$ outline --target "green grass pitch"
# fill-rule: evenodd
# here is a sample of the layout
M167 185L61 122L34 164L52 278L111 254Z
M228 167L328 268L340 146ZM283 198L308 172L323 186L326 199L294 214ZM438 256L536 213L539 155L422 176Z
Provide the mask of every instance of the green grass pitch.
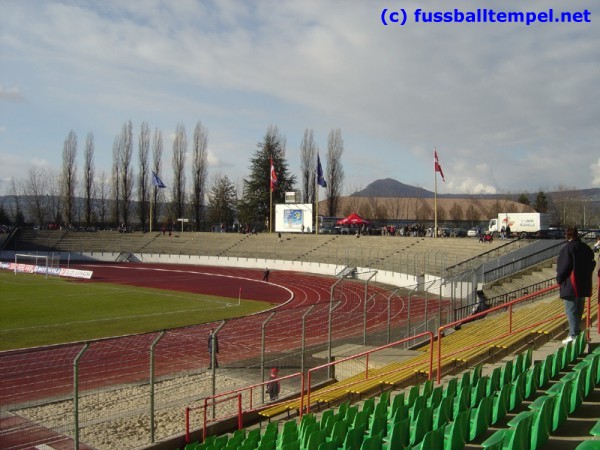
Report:
M21 273L16 275L8 271L0 271L0 351L14 349L146 332L208 322L247 315L273 306L265 302L242 300L239 306L237 298L210 297L189 293L140 288L115 284L82 282Z

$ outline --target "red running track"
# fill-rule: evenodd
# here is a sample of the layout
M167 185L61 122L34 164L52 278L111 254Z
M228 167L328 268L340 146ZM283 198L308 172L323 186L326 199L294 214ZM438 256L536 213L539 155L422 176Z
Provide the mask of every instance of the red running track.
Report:
M276 309L277 320L270 322L266 338L269 353L300 347L301 318L311 305L315 305L306 322L307 345L322 343L327 337L327 319L332 284L336 282L336 278L294 272L271 270L269 284L262 281L263 270L198 266L128 263L124 264L90 264L77 266L83 270L94 270L93 282L106 282L208 294L236 298L241 287L245 299L263 300L279 305ZM71 396L73 388L73 359L83 347L82 342L48 347L4 352L0 353L0 402L2 409L11 409L32 403ZM81 392L133 382L148 382L149 348L158 332L93 341L80 362L79 383ZM167 331L155 349L156 376L197 371L209 364L206 340L211 324L201 324ZM220 354L219 361L223 365L256 355L260 347L261 325L267 316L263 313L227 321L219 333ZM334 339L361 335L364 306L364 284L359 282L347 282L344 289L337 293L335 298L337 305L334 315ZM381 328L387 321L387 293L381 288L370 284L367 307L369 329ZM391 303L393 319L400 320L407 317L403 299L395 296ZM423 314L423 305L420 300L413 300L411 307L412 314ZM432 301L431 311L438 307Z

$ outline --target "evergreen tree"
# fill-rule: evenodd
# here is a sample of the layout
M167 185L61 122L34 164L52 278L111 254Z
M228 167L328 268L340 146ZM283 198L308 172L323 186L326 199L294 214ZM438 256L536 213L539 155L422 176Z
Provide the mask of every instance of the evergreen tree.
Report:
M530 205L530 201L528 195L525 193L521 193L519 196L517 202L526 205Z
M10 219L4 207L4 205L0 204L0 225L10 225Z
M537 212L542 213L546 213L548 210L548 200L544 192L543 191L539 191L536 197L535 203L534 204L534 208Z
M217 176L209 194L209 201L210 211L209 215L210 219L213 224L223 224L226 226L231 226L235 217L236 195L235 187L226 175L224 176Z
M273 213L275 204L285 202L285 191L293 191L296 177L289 173L288 166L285 158L286 146L285 137L280 134L277 126L270 126L267 131L262 141L257 144L257 148L250 162L250 176L244 180L243 195L239 205L239 212L240 222L258 230L268 229L267 225L270 215L269 209L270 203L270 169L272 160L277 178L277 182L274 187L272 195Z

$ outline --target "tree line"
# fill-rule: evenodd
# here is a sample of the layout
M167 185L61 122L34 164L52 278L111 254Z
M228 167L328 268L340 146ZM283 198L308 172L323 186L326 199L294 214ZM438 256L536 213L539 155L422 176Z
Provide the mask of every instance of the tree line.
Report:
M87 133L83 147L83 158L81 171L78 160L79 146L77 134L71 130L63 142L62 165L58 172L51 168L32 166L25 180L11 179L8 191L8 200L0 206L0 219L19 225L28 224L53 227L109 227L155 229L176 224L178 219L188 219L192 230L206 230L216 224L231 227L236 221L259 230L267 226L271 207L285 201L285 191L299 191L302 203L316 203L316 178L318 148L312 129L306 129L300 147L300 188L296 189L297 178L290 170L286 155L288 150L285 136L273 125L269 126L250 158L248 176L236 184L225 174L215 171L209 181L208 158L208 132L201 122L197 121L189 144L185 126L181 123L177 124L171 150L171 163L172 175L162 188L156 180L168 179L163 169L164 139L160 129L151 130L147 122L143 121L135 137L132 121L128 119L115 137L112 148L112 164L110 172L97 172L95 165L96 148L93 133ZM336 215L344 179L342 157L344 146L341 129L332 129L328 137L325 167L327 215ZM272 163L278 180L271 194L270 173Z

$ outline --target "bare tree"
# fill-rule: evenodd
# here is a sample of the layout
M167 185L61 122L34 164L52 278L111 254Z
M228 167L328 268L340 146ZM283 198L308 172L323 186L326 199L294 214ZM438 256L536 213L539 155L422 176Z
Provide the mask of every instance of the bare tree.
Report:
M62 194L64 199L65 213L65 219L68 225L72 224L74 210L76 179L76 165L77 143L77 135L71 130L65 140L63 148L62 183Z
M119 202L120 198L120 162L119 164L120 156L120 136L116 136L113 145L113 157L111 179L111 188L112 212L112 224L118 226L119 222L120 214Z
M340 128L331 130L328 136L327 167L326 172L327 188L327 208L329 216L336 216L344 181L344 172L341 158L343 153L344 145Z
M464 214L463 210L461 206L458 202L455 201L450 208L449 214L450 216L450 220L455 221L459 221L463 219Z
M150 137L150 130L147 122L142 122L140 132L138 143L139 174L138 177L138 206L140 222L144 230L149 217L149 205L150 193L148 187L150 178L148 163L149 165Z
M316 154L318 150L314 141L313 130L306 128L301 145L301 168L302 190L302 201L305 203L315 203L315 191L316 163Z
M152 143L153 161L152 165L154 173L160 177L161 171L162 159L163 145L162 134L160 130L156 127L153 137ZM160 189L153 185L151 211L151 220L153 224L157 224L158 222L157 218L160 217L160 213L159 209L160 203L160 192L164 189Z
M172 212L176 215L171 219L181 218L183 217L185 204L185 161L187 150L187 141L185 128L183 124L179 123L176 129L175 138L173 144L173 166L174 176L172 192L173 190L173 208Z
M195 229L199 230L202 219L203 211L205 188L207 179L208 165L207 132L199 121L195 126L194 135L192 161L193 166L192 179L192 212L195 224Z
M13 222L16 227L25 225L25 219L22 207L20 203L21 193L21 189L18 188L17 183L14 178L11 178L9 193L10 197L12 197L12 201L9 205L10 211L13 218Z
M57 226L63 222L61 214L62 210L61 183L60 183L58 174L50 170L48 174L48 191L49 195L48 199L49 203L49 216L51 221Z
M99 178L96 182L94 190L97 194L97 214L99 222L104 225L106 224L106 216L108 211L109 193L109 184L106 173L102 172Z
M29 176L23 192L28 205L29 212L33 215L36 222L40 227L47 223L47 219L49 215L48 206L48 181L47 173L39 167L34 166L29 169L28 174Z
M90 131L86 138L86 143L84 151L84 187L85 209L85 221L88 226L91 225L92 219L94 192L94 136Z
M120 191L121 197L121 213L123 220L123 224L127 227L129 224L129 215L130 211L133 187L133 171L132 167L133 143L133 138L132 123L130 119L128 122L123 125L119 142L119 153L120 175L121 187Z

